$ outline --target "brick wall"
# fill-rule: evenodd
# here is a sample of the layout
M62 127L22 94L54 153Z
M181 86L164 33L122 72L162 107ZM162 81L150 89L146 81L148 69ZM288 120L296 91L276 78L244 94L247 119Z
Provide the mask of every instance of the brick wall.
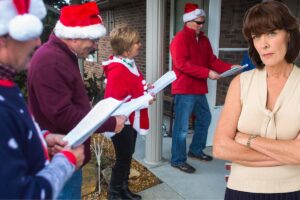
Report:
M113 12L113 21L114 27L118 27L126 25L130 26L136 29L140 33L142 46L139 52L139 54L135 59L136 63L141 69L145 76L145 71L146 50L145 45L146 47L146 1L134 1L126 4L122 4L109 10L101 10L101 14L104 24L108 24L108 18L109 12ZM109 39L109 32L106 37L101 38L99 44L98 61L101 65L102 61L106 61L111 54L112 56L112 50L110 46ZM89 66L86 70L92 70Z
M105 10L101 9L101 16L106 27L108 27L108 23L112 23L116 27L127 25L132 27L136 29L140 33L142 46L139 52L139 54L135 59L138 66L140 66L142 72L145 76L146 68L145 70L146 50L146 1L144 0L140 1L134 0L132 2L125 4L118 4L118 6ZM86 79L90 77L95 74L97 78L100 78L103 72L101 66L102 61L108 60L109 56L112 55L112 50L110 46L109 39L109 29L107 35L107 36L101 38L99 43L98 52L98 61L94 62L84 61L84 72L87 76ZM108 17L112 13L113 19L109 21ZM97 84L100 85L101 83Z
M244 39L242 33L242 28L244 15L246 10L257 3L262 2L259 0L248 0L238 1L226 0L222 0L221 16L220 31L220 48L247 48L247 43ZM216 105L223 105L229 85L234 76L231 77L224 78L217 81L217 88ZM219 58L230 63L235 64L240 64L242 60L243 52L229 51L219 51Z
M260 0L248 0L238 1L226 0L222 0L221 16L220 31L220 48L236 48L247 47L247 44L243 37L242 32L242 28L244 15L246 11L247 10L255 4L260 2Z
M216 100L216 105L223 105L224 103L228 88L231 81L234 77L235 76L231 76L229 77L223 78L218 80L217 83L217 88L216 95L217 93ZM231 63L241 64L242 57L245 52L224 52L224 51L219 53L219 57L224 61Z

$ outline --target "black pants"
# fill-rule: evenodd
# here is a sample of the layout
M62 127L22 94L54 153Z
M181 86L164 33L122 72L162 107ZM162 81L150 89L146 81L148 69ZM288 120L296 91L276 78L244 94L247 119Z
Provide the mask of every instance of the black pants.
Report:
M228 188L227 187L225 195L224 200L300 200L300 191L284 193L271 193L267 194L263 193L251 193L233 190Z
M111 178L110 187L114 187L113 188L121 186L124 182L128 182L128 178L129 176L132 157L133 154L135 150L135 145L136 141L137 133L133 128L131 125L125 125L125 126L122 131L111 138L114 146L116 158L116 161L114 166L112 170L112 174Z

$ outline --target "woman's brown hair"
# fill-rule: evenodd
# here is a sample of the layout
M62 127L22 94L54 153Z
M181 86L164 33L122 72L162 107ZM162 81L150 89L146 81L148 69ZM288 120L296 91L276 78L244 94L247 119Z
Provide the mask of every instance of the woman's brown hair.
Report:
M126 26L122 27L114 28L110 34L110 42L112 49L116 56L117 55L122 55L125 51L129 51L131 48L135 43L139 43L140 39L139 33L134 29L130 27Z
M268 1L266 2L260 3L252 7L247 11L244 19L243 32L244 36L248 43L249 47L249 55L256 67L260 69L264 68L264 65L258 53L253 44L252 35L260 35L265 33L269 33L276 30L285 30L290 35L288 44L287 51L285 58L288 63L293 63L297 57L299 53L300 47L300 40L299 23L296 17L292 15L288 7L281 3L277 1Z

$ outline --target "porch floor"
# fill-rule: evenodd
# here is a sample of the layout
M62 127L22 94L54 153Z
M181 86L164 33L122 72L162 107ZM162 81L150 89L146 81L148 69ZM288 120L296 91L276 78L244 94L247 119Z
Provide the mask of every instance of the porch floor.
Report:
M193 159L188 158L187 162L197 169L194 174L188 174L170 166L171 152L171 145L172 139L169 137L163 137L163 147L162 151L163 161L157 166L149 166L144 162L145 152L145 137L139 135L137 139L136 150L134 158L144 165L156 175L163 182L156 186L140 192L144 199L182 199L216 200L220 200L224 199L224 192L226 187L226 183L224 177L228 172L224 167L225 161L215 159L210 162L203 162ZM193 134L188 134L187 141L187 147L190 144ZM211 155L212 147L206 147L205 152Z

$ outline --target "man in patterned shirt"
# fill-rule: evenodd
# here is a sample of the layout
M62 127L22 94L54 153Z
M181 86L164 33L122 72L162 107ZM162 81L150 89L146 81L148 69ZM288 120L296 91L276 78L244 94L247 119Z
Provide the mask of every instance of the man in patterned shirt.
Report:
M18 87L13 81L15 74L26 69L29 64L30 58L35 48L41 44L39 37L42 32L43 27L40 20L46 15L46 11L44 3L40 0L20 0L16 1L10 0L1 0L0 3L0 131L1 135L0 144L0 199L55 199L65 183L72 175L76 168L78 168L83 164L84 156L83 146L73 149L65 148L50 159L48 155L46 144L51 145L58 144L62 146L67 144L58 140L62 137L55 134L46 133L43 138L42 133L30 114L27 108L21 92Z

